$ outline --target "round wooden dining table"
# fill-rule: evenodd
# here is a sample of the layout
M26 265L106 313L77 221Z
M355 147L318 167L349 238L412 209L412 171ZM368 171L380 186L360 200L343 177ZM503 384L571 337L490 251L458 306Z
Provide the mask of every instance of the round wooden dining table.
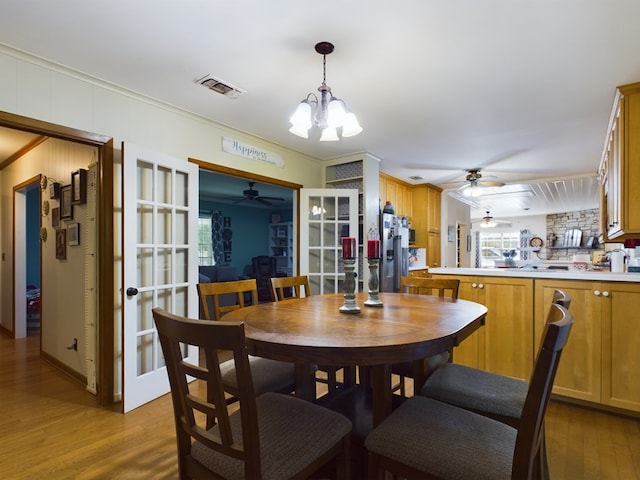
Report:
M314 365L370 367L370 391L372 402L372 424L377 425L392 411L391 364L425 358L450 350L483 325L488 308L477 303L434 296L385 292L379 294L383 307L366 307L363 302L369 297L367 293L358 293L355 300L360 307L360 313L343 313L339 310L344 302L344 294L324 294L250 306L225 314L224 321L244 321L249 354L272 359L293 362L296 366L296 395L311 400L316 400Z

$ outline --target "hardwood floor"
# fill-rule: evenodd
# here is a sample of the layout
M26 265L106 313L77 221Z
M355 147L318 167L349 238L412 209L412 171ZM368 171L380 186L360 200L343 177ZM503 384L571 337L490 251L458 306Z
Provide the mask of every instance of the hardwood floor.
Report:
M97 407L94 397L74 380L56 370L38 357L38 336L14 341L0 334L0 476L4 479L173 479L177 478L175 436L170 397L166 395L125 415L119 413L119 407L108 409ZM547 415L547 438L552 479L617 480L640 479L640 420L552 402Z

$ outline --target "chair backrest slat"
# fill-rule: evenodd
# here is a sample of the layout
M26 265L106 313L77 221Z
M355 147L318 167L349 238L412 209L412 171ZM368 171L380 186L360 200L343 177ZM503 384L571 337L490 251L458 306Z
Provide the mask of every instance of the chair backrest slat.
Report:
M431 278L404 276L400 280L400 289L402 293L435 295L443 297L448 294L453 300L458 298L459 285L460 283L459 279L451 279Z
M246 306L245 297L245 293L249 294L251 298L251 304L254 305L258 303L257 283L255 279L247 279L234 281L206 283L199 283L197 287L203 314L206 320L220 320L225 313L242 308ZM222 298L231 303L230 305L221 305ZM212 305L213 311L210 309Z
M279 301L288 298L298 298L310 296L310 289L307 275L301 275L303 276L283 277L274 277L270 279L274 301ZM285 297L285 289L292 289L292 297Z

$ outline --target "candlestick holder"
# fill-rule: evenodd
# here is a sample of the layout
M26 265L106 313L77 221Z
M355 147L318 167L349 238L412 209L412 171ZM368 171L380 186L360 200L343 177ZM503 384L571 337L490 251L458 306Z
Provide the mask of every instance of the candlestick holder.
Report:
M365 306L374 307L383 307L383 302L379 300L378 293L379 295L379 278L378 274L379 264L380 258L368 258L369 270L370 271L368 283L369 292L368 290L369 297L364 303Z
M355 271L356 265L356 258L343 258L344 270L345 270L344 291L344 304L339 310L344 313L359 313L360 309L356 304L355 299L356 281L355 279L356 275Z

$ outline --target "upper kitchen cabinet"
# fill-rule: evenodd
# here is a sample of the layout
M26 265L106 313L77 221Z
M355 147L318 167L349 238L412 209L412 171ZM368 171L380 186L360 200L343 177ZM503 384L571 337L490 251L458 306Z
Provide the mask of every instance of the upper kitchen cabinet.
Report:
M380 172L379 179L379 193L382 206L388 201L392 203L396 214L408 217L412 217L413 209L413 194L411 185L386 174Z
M412 228L414 228L416 233L416 245L427 247L427 265L431 267L439 267L441 264L441 189L435 186L428 184L413 186L413 205Z
M640 82L617 87L599 171L601 186L601 219L604 242L611 241L619 242L630 238L640 238L640 211L637 207L640 201Z

